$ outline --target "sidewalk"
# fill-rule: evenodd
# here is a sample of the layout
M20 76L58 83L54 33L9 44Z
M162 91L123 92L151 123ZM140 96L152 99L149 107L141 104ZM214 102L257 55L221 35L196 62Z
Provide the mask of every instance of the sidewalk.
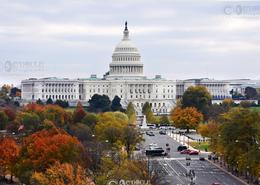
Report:
M214 162L211 160L206 160L209 162L213 165L220 169L231 176L236 179L242 183L246 185L250 185L246 182L246 179L242 178L239 177L235 175L228 171L225 167L221 166L219 162Z

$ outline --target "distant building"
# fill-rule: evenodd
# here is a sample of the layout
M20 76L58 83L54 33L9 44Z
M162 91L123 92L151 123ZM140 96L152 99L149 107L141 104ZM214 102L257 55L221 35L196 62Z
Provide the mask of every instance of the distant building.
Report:
M230 91L229 81L217 80L205 78L200 78L202 79L195 79L181 80L177 81L176 86L176 96L177 98L181 98L184 92L191 86L203 86L207 88L211 95L213 100L222 100L226 98L231 98Z
M105 74L103 78L99 78L95 75L91 75L91 77L86 79L77 79L73 80L69 79L50 78L34 79L22 80L22 99L26 102L35 101L38 99L45 101L49 98L55 100L60 99L69 101L71 105L77 101L87 102L94 94L105 94L112 100L117 94L121 99L121 103L125 108L129 102L133 103L137 112L140 113L145 102L149 102L151 104L152 110L155 114L168 114L175 105L176 93L176 83L172 80L167 80L158 75L155 76L155 78L149 79L143 74L143 64L141 60L141 56L138 50L134 45L129 38L129 33L126 22L122 41L116 46L112 55L112 61L109 66L109 71Z

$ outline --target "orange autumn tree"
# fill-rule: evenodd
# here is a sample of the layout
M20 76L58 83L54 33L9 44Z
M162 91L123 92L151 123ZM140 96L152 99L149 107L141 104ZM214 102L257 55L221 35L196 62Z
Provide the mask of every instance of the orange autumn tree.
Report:
M22 147L20 160L17 165L17 175L22 182L28 184L30 176L33 171L38 171L42 172L57 162L65 163L69 163L80 162L81 158L80 158L83 151L83 148L81 144L76 138L69 135L64 131L56 128L51 128L47 130L42 130L31 135L24 139L23 147Z
M174 109L173 109L171 113L171 118L174 123L175 127L183 129L186 129L188 133L190 129L195 129L198 127L199 123L203 121L203 117L202 113L198 112L196 108L192 107L188 107L183 109L178 107Z
M8 173L9 174L11 175L11 181L13 174L15 165L17 161L20 151L20 149L15 140L11 138L0 138L0 173L4 175Z
M49 168L44 172L34 172L31 178L31 184L44 185L94 185L93 181L87 176L85 170L79 165L72 165L68 163L61 164L57 162L52 166Z

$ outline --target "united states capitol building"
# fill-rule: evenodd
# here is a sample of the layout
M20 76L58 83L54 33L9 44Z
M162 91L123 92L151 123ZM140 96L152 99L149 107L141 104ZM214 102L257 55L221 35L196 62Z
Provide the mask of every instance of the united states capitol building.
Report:
M140 113L143 105L145 102L149 102L155 114L168 114L176 104L176 99L181 97L185 90L190 86L202 85L208 89L214 99L222 99L230 97L229 90L229 86L228 82L208 79L194 79L178 81L164 79L161 75L157 75L153 78L147 78L143 73L144 66L142 62L140 53L130 39L127 24L126 22L122 40L116 46L112 55L112 61L109 65L109 71L101 78L99 78L95 75L91 75L90 78L82 79L77 79L55 78L57 77L35 79L35 78L28 79L21 82L22 94L22 99L24 103L39 100L45 101L50 98L53 100L67 100L71 105L75 104L79 101L86 103L94 94L107 95L112 100L116 95L120 97L122 106L126 107L130 101L133 103L137 112Z

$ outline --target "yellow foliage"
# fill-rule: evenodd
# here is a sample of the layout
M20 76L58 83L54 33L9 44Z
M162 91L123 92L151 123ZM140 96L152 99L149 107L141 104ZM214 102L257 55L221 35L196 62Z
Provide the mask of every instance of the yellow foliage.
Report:
M70 164L66 163L62 164L58 163L54 163L56 164L47 169L44 173L40 172L36 172L32 175L31 180L32 183L39 185L94 185L94 184L91 179L87 176L85 171L81 166L77 165L74 166Z

